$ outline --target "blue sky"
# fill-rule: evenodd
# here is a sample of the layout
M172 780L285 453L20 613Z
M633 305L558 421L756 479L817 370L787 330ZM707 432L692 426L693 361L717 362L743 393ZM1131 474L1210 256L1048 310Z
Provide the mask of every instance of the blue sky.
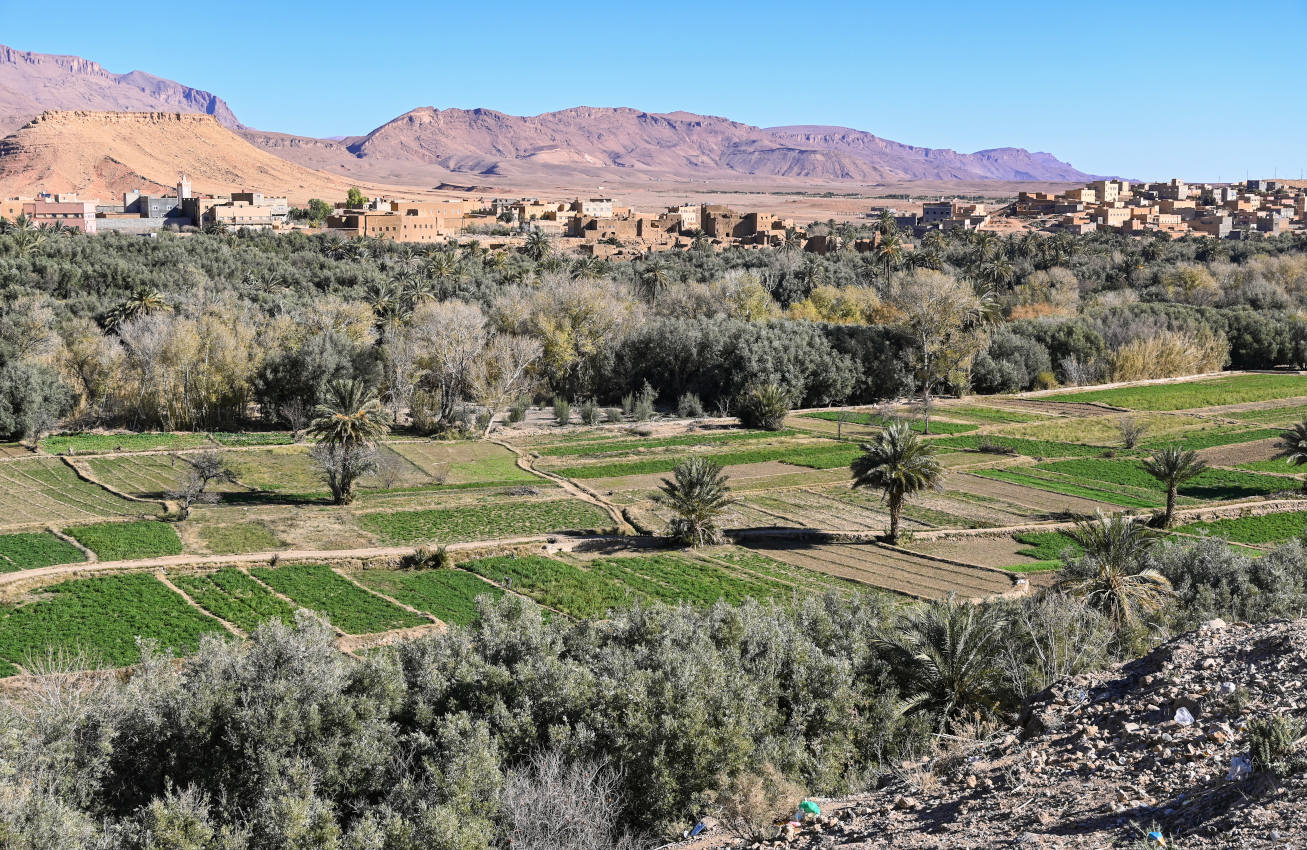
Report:
M1307 167L1307 106L1301 39L1307 32L1307 0L1035 2L728 2L462 2L237 2L169 4L0 1L0 42L21 49L85 56L116 72L139 69L217 93L250 127L319 136L363 133L417 106L485 107L522 115L581 105L708 113L763 126L800 123L844 125L910 144L966 151L1009 145L1050 152L1085 171L1143 178L1242 179L1245 175L1295 177Z

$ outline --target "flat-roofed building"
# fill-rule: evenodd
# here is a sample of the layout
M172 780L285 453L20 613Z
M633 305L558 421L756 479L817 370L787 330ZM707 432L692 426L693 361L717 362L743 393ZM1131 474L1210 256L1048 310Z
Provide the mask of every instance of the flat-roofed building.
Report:
M77 200L75 196L61 196L55 195L54 199L40 198L23 203L23 213L37 226L50 227L56 225L73 228L88 234L97 233L96 218L96 203Z

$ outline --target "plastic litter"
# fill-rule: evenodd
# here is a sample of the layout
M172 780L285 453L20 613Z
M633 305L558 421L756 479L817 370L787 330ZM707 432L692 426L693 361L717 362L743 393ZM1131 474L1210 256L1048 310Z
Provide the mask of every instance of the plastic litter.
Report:
M806 800L805 800L799 804L799 810L804 814L815 816L819 816L821 812L820 808L816 803Z
M690 831L689 833L689 837L696 837L705 832L706 826L702 821L698 821Z
M1231 758L1230 768L1227 776L1227 780L1236 780L1252 774L1252 770L1251 760L1248 756L1237 755Z
M1232 694L1236 691L1236 687L1235 683L1227 681L1228 682L1222 682L1219 686L1219 692L1223 695L1228 695Z
M1167 847L1167 842L1163 835L1158 831L1151 831L1148 833L1147 840L1150 847Z
M1174 716L1175 721L1181 725L1184 726L1192 725L1194 722L1194 718L1192 714L1187 708L1182 706L1176 712Z

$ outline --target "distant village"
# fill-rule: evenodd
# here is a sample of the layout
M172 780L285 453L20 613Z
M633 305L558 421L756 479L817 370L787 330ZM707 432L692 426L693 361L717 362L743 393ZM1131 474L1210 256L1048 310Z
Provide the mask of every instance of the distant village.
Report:
M162 231L260 229L283 232L301 230L412 243L441 243L473 235L499 248L521 247L532 231L551 237L560 252L607 259L686 247L696 239L715 247L795 247L822 254L836 246L832 237L818 232L810 236L792 220L762 211L738 211L722 205L688 203L651 212L638 212L605 196L564 200L484 198L414 201L353 196L332 206L317 200L317 219L310 219L310 210L295 210L286 198L249 191L217 196L193 192L189 181L182 176L171 196L126 192L119 203L104 204L64 194L0 200L0 216L12 222L22 216L36 226L58 226L93 233L115 232L148 235ZM890 206L869 206L866 218L893 219L900 234L911 240L936 230L1088 234L1100 230L1138 236L1152 234L1243 240L1307 229L1307 192L1286 182L1254 179L1237 185L1189 184L1180 180L1138 184L1107 178L1058 193L1020 192L1015 201L997 204L945 199L925 201L903 210ZM878 233L848 246L861 251L873 250Z

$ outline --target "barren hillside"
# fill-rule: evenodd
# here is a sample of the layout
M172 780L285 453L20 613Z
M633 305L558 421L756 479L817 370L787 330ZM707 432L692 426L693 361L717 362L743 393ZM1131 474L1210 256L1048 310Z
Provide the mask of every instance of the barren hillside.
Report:
M767 130L718 117L683 113L654 114L633 109L580 107L523 118L485 109L464 110L424 107L410 111L362 137L341 142L365 169L372 163L388 163L392 173L403 172L393 164L409 162L414 169L434 166L453 172L517 179L540 177L607 180L765 177L867 183L898 181L1021 180L1076 181L1090 177L1048 155L1007 148L969 154L908 146L845 128L779 128ZM306 164L316 164L323 152L310 146L293 146L278 138L250 138L257 144Z
M1301 846L1306 835L1307 777L1291 765L1279 775L1250 756L1251 728L1274 717L1302 720L1305 714L1303 682L1307 672L1307 619L1252 626L1214 620L1195 633L1180 637L1137 660L1103 672L1069 679L1032 700L1012 733L970 746L955 740L940 757L902 764L877 792L823 804L822 821L792 832L785 844L793 848L856 847L937 848L1162 846L1144 841L1148 832L1159 831L1172 847L1279 848ZM690 848L721 846L720 840L691 843Z
M187 173L196 192L224 193L244 189L288 195L293 202L304 202L310 197L343 197L351 181L301 166L256 148L218 123L212 115L175 113L75 112L46 112L12 135L0 140L0 195L29 195L37 191L76 192L86 199L108 199L128 190L156 191L175 185L180 174Z
M0 44L0 136L10 133L47 110L144 111L179 111L213 115L223 125L236 130L242 126L225 102L213 94L139 71L116 75L94 62L78 57L19 51Z

